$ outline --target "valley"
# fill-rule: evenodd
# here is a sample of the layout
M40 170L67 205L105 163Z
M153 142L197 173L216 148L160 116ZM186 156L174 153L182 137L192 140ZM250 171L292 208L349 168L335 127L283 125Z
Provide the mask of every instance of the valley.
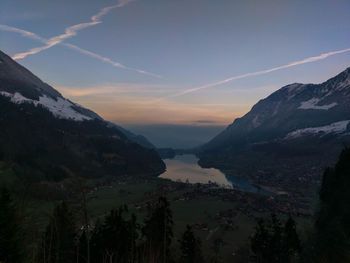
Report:
M15 200L26 235L25 239L35 255L42 255L39 245L50 231L56 231L52 218L69 209L75 221L70 227L77 237L83 238L101 227L100 221L110 216L116 220L114 227L126 224L136 246L143 253L158 253L166 238L160 237L162 243L148 252L146 245L151 245L160 225L151 221L162 213L161 224L168 220L174 235L172 245L166 245L176 254L180 254L178 242L187 226L200 238L204 256L222 258L224 262L231 262L238 255L248 252L252 236L257 230L258 219L278 216L280 221L295 220L297 227L292 231L300 233L301 242L307 242L308 233L313 230L313 217L318 208L318 192L322 186L322 177L327 166L334 166L342 149L350 144L349 126L350 68L321 84L293 84L283 87L257 103L246 115L237 119L216 137L201 145L184 149L157 148L145 137L134 133L65 98L57 91L5 54L0 52L0 167L0 185L8 190ZM147 236L145 226L154 228ZM104 244L100 253L106 256ZM103 234L109 236L109 230Z
M225 261L234 260L232 253L248 245L249 236L253 233L257 217L269 216L270 212L277 212L287 217L291 211L287 204L287 199L272 198L269 196L244 192L220 187L214 184L193 184L174 182L168 180L145 176L136 177L124 176L97 182L93 180L83 183L86 194L88 216L92 223L104 216L111 210L123 205L127 205L130 213L135 213L141 225L148 212L148 205L155 201L159 196L166 195L170 203L174 219L174 230L175 240L179 239L186 225L193 226L195 233L201 238L203 245L203 250L208 257L213 251L213 243L218 240L222 241L221 253ZM30 222L41 228L47 224L47 215L52 213L55 201L32 199L28 196L18 195L19 199L27 209L27 213L30 213ZM311 227L311 217L301 214L293 213L298 223L298 228L301 232L306 231ZM71 202L76 214L82 214L82 203L75 197ZM79 191L72 196L79 197Z

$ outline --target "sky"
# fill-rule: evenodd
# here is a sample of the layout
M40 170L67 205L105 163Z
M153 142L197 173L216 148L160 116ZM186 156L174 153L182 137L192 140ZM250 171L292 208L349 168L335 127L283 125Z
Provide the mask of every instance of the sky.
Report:
M350 66L350 0L247 0L241 1L221 0L52 0L0 0L0 49L73 101L93 110L106 119L125 126L174 124L178 125L209 126L227 125L250 110L256 102L285 85L292 83L321 83Z
M163 124L141 125L128 125L124 127L136 134L141 134L147 138L150 142L158 148L188 149L196 147L206 143L225 129L225 126L211 125L204 125L200 123L202 125L194 124L186 125L174 124Z

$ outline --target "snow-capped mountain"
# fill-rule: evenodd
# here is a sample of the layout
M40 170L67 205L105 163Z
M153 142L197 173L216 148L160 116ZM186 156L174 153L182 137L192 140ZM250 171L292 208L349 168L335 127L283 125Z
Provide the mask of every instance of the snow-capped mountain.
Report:
M333 135L340 136L349 133L350 111L350 67L345 71L321 84L304 84L296 83L283 87L266 98L260 101L252 107L251 111L242 117L237 119L221 133L203 147L203 151L212 150L223 151L229 149L237 149L248 144L269 142L275 140L286 140L311 135L321 137L327 135Z
M98 177L108 175L116 175L136 173L157 175L165 170L165 166L158 154L144 137L135 135L128 131L103 119L95 113L63 97L60 93L0 51L0 160L4 159L6 162L18 164L34 175L38 174L39 180L50 178L57 181L74 174L84 177Z
M214 167L222 170L227 174L235 176L246 176L255 184L268 187L274 191L280 190L295 194L295 198L305 197L310 201L315 192L324 168L334 164L340 152L344 147L350 145L350 67L338 75L320 84L305 84L295 83L281 88L266 98L261 100L243 117L237 119L222 132L209 142L195 151L200 158L199 164L204 167Z
M103 120L99 115L88 109L63 97L59 92L41 80L28 70L13 60L4 53L0 51L0 95L4 96L9 98L11 102L18 104L29 103L35 106L40 106L50 111L56 118L76 121L93 120ZM134 134L117 125L106 122L106 125L116 128L124 134L130 140L137 143L146 148L155 148L145 137Z
M19 104L24 103L31 103L36 106L40 105L46 108L53 113L53 115L59 118L75 120L78 121L95 119L101 119L98 115L66 99L57 91L47 84L42 81L28 70L14 61L7 55L0 51L0 94L10 98L12 102Z

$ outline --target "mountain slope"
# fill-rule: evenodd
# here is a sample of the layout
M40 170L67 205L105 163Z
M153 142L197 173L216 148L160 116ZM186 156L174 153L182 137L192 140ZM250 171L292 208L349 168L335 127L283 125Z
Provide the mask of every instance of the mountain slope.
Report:
M0 51L0 95L2 95L10 98L12 102L19 104L24 102L31 103L36 106L39 105L43 106L53 113L55 117L59 118L76 120L77 121L97 119L104 120L95 113L65 98L57 91L47 84L42 81L28 70L14 61L4 53ZM145 137L138 135L132 133L119 126L111 124L116 128L122 132L129 139L134 142L139 144L144 147L152 149L155 148Z
M157 175L165 170L165 166L155 150L145 148L129 139L134 135L105 121L95 113L64 98L61 94L3 53L0 53L0 160L10 165L12 170L19 174L28 178L32 181L59 181L73 174L80 177L93 178L110 175L115 176L129 174Z
M236 176L248 176L252 182L259 185L268 187L269 191L277 192L282 191L295 195L289 198L299 199L303 197L309 200L317 190L323 168L333 164L344 145L350 145L350 67L340 74L321 84L302 84L296 83L281 88L252 107L251 111L242 117L237 119L222 132L209 142L196 150L200 159L199 164L204 167L213 167L223 170L226 174Z
M333 133L344 134L348 130L347 125L350 121L350 67L337 76L321 84L301 84L297 83L286 86L275 92L266 98L260 101L245 115L241 118L237 119L220 134L202 147L203 152L216 151L221 152L227 150L237 150L250 144L266 142L278 139L293 138L305 135L314 135L321 136L327 133Z

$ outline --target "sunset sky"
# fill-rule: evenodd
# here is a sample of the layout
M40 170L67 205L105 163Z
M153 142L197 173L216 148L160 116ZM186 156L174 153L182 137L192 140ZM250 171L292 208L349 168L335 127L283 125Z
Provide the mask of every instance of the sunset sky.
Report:
M294 82L311 83L321 83L350 66L350 0L309 0L305 1L287 0L246 0L242 1L224 0L73 0L0 0L0 49L15 59L71 100L95 111L104 118L122 125L149 124L225 125L247 112L258 101L283 86Z

